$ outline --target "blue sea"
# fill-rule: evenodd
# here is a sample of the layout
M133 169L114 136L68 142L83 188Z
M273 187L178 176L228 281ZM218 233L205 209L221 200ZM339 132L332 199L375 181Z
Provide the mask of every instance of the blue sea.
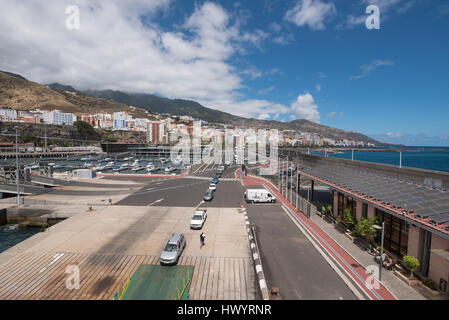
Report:
M388 151L354 151L354 160L387 164L399 166L400 161L400 155L399 150L402 150L402 167L409 167L449 172L449 147L396 147L394 148L389 148ZM350 159L352 158L352 150L347 150L340 153L328 153L328 157L336 157ZM323 152L311 152L311 154L325 155Z
M0 226L0 253L7 250L15 245L40 232L40 228L21 228L17 225L7 225L5 226Z

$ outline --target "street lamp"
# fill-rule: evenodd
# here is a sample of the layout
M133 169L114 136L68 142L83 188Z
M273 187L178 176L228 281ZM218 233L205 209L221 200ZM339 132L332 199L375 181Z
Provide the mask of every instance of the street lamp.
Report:
M16 126L14 128L16 132L16 178L17 196L17 204L19 207L20 203L20 173L19 169L18 150L18 132L19 128L20 127Z
M382 230L381 243L381 249L379 263L379 281L381 281L381 276L383 261L383 253L384 235L384 226L385 222L382 222L382 226L377 225L373 225L373 229L374 228L377 230Z

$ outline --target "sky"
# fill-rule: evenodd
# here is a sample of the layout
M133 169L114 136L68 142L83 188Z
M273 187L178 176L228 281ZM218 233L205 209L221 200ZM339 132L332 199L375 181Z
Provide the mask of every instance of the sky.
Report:
M110 89L195 100L207 107L246 117L284 121L305 119L341 129L363 133L380 141L410 145L449 146L449 2L442 0L306 0L293 1L271 0L232 1L118 0L0 0L0 69L20 74L30 80L45 84L56 82L73 86L77 89ZM375 12L366 8L374 4L379 10L379 28L368 29L365 21Z

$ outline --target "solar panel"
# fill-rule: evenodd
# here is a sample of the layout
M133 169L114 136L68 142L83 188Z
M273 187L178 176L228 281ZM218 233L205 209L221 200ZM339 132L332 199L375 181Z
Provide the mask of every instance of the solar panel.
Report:
M437 224L439 224L449 222L449 214L437 214L439 215L432 216L431 219Z

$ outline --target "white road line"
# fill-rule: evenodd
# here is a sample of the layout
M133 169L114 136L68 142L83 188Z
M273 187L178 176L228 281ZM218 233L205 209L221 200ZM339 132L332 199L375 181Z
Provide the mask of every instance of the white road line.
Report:
M147 206L151 206L152 205L163 201L164 199L163 198L158 200L157 200L152 203L147 205Z
M41 273L51 266L54 263L61 258L64 254L65 253L60 253L62 254L56 254L53 258L53 259L50 263L40 270L40 274Z

